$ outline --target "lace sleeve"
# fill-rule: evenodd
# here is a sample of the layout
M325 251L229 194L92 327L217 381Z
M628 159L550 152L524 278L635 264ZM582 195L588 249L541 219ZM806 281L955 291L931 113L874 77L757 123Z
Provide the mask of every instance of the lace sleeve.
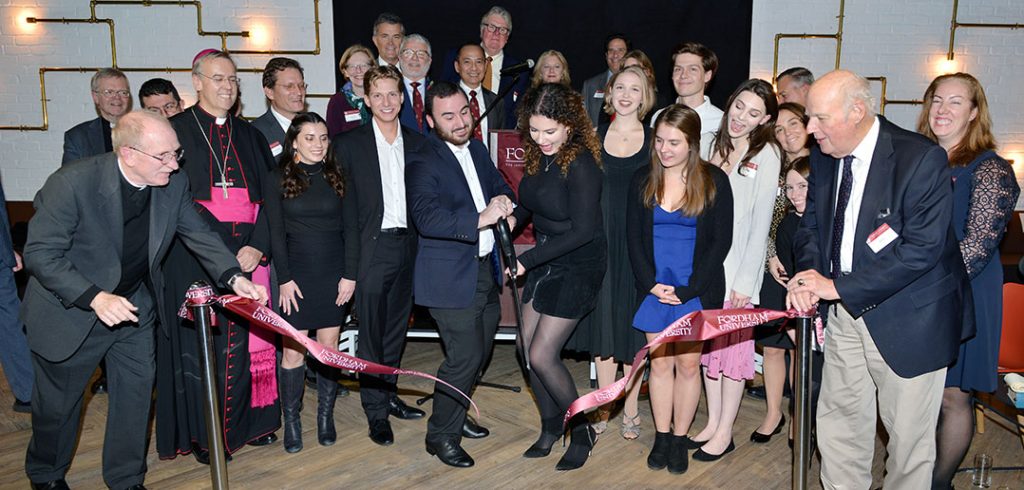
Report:
M960 246L969 276L972 279L984 269L997 249L1013 212L1020 190L1015 178L1012 167L1005 160L993 158L982 162L975 171L973 177L973 184L964 235Z

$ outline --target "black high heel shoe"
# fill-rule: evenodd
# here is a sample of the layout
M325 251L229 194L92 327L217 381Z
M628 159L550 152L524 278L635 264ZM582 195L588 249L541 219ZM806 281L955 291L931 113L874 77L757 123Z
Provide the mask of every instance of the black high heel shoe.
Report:
M535 443L528 448L523 454L523 458L540 458L548 456L554 444L562 434L562 420L561 416L542 420L541 434Z
M596 442L597 436L596 432L583 417L579 417L571 432L572 438L569 447L563 456L556 465L556 470L561 471L567 471L577 469L583 466L589 457Z
M769 434L763 434L759 432L755 429L752 433L750 437L750 441L755 443L762 444L767 443L771 440L772 436L779 434L784 425L785 425L786 419L783 414L780 421L776 426L774 430Z

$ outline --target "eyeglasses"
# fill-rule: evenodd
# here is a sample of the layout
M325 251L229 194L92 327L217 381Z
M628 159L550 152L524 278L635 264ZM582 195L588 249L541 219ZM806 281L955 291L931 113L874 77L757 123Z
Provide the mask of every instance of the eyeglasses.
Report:
M350 71L357 72L364 72L370 69L374 65L366 64L349 64L344 67Z
M94 93L100 94L104 97L109 98L117 97L126 98L130 97L131 93L127 90L119 90L107 89L102 91L98 91L94 90Z
M417 57L421 59L426 59L431 57L430 53L425 50L418 50L406 49L401 51L401 55L406 58L410 58Z
M166 103L162 106L151 106L146 108L147 111L159 114L177 111L180 107L180 102L176 101Z
M232 76L226 77L222 75L215 75L211 77L200 72L196 72L201 76L211 80L216 84L223 84L225 81L237 86L240 85L240 79L236 76Z
M288 91L292 91L297 89L305 92L308 88L308 84L304 83L300 84L291 83L284 85L277 84L281 87Z
M166 164L172 161L179 161L183 159L184 153L184 148L179 148L173 151L163 153L159 156L150 154L134 147L129 146L128 148L160 161Z
M482 23L481 26L488 32L492 34L497 33L503 36L506 36L510 34L511 29L506 27L499 26L487 23Z

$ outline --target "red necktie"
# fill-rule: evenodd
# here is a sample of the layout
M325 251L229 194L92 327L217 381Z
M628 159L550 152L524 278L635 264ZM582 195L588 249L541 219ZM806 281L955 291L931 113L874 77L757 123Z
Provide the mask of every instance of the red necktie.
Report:
M418 90L421 82L410 82L413 89L412 100L416 120L419 130L423 130L423 117L424 107L423 100Z
M469 93L469 106L474 122L473 138L483 142L482 134L481 132L480 109L475 90L471 90Z

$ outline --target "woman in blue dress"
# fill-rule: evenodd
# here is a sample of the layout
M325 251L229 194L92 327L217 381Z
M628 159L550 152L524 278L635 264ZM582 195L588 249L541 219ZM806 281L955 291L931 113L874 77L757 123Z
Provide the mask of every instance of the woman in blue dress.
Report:
M924 105L918 121L918 131L946 149L952 173L954 194L953 225L971 282L976 328L976 334L962 343L956 363L948 368L937 433L937 449L932 488L951 489L951 481L970 445L974 431L971 391L992 392L997 388L997 366L1002 318L1002 291L1003 275L998 247L1014 209L1020 190L1010 164L995 153L996 143L991 131L991 120L984 91L977 79L966 72L939 76L930 84L923 97Z
M732 241L732 194L727 175L699 157L700 119L696 112L678 103L663 111L655 121L655 134L650 165L637 170L632 179L627 204L627 248L642 302L633 320L634 327L646 333L648 341L677 319L692 311L721 308L725 294L724 260ZM662 345L651 351L650 396L656 431L654 445L648 458L648 466L653 469L666 468L676 474L685 472L688 465L687 450L692 444L687 435L700 397L700 359L703 342L681 342Z

